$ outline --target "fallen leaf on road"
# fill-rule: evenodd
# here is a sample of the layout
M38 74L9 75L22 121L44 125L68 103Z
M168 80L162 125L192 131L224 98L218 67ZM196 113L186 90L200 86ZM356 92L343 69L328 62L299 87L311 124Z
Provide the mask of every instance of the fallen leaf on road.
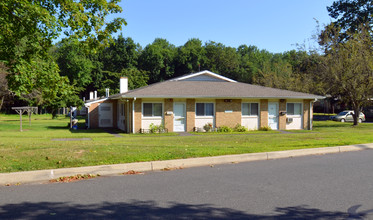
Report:
M181 167L167 167L160 170L162 171L169 171L179 169L184 169L184 168L180 166Z
M48 181L51 182L69 182L81 180L94 178L100 176L99 174L96 175L92 174L88 174L80 175L82 174L78 174L74 176L66 176L60 177L56 179L52 179Z
M123 173L125 175L130 175L141 174L145 174L142 172L131 170L128 171Z

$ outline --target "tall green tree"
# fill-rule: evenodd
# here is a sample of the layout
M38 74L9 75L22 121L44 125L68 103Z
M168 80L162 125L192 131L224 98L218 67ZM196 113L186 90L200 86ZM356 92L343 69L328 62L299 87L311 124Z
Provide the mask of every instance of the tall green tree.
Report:
M145 71L134 68L128 68L126 69L122 69L121 74L119 75L128 77L128 89L131 90L145 86L146 86L149 79L148 73Z
M254 83L269 87L275 88L286 89L290 89L294 84L291 80L296 80L294 75L292 71L292 66L287 61L283 59L281 54L275 54L270 61L264 62L263 67L258 70L258 74L255 75L253 79Z
M328 87L325 83L325 81L321 79L320 70L323 56L314 51L292 50L287 52L283 53L283 59L287 61L291 65L292 69L293 79L292 81L294 81L291 87L291 90L309 93L316 94L326 95L326 92Z
M178 76L195 72L197 72L204 69L205 68L206 58L206 53L205 49L202 45L202 41L196 38L195 38L188 40L184 45L179 47L177 50L177 54L175 60L175 75Z
M0 60L14 59L15 51L20 40L27 37L27 43L28 53L24 54L24 58L43 52L46 53L51 45L53 39L55 39L63 33L68 37L73 37L79 39L85 39L85 42L92 48L96 48L103 43L108 43L111 38L111 34L121 28L122 24L126 24L124 18L116 18L111 21L106 20L109 14L118 13L122 11L121 7L117 5L120 0L114 0L108 1L104 0L100 1L70 1L48 0L31 1L27 0L2 0L0 3L0 25L1 29L0 34Z
M122 69L131 68L137 68L138 64L138 58L140 54L142 49L139 44L134 42L131 37L125 38L120 34L112 43L110 43L109 47L105 48L100 55L100 60L103 64L103 69L106 71L116 72L118 73L122 71Z
M6 63L0 62L0 98L0 112L4 103L4 100L9 97L11 93L8 88L8 84L6 76L8 75L8 69L5 64Z
M263 69L266 63L270 62L270 59L271 61L273 55L269 52L265 50L261 50L255 46L249 45L251 46L244 45L242 45L237 48L237 52L240 56L240 60L238 77L237 80L248 83L252 83L254 78L258 77L259 71Z
M96 88L95 88L98 92L99 94L104 95L106 91L106 87L110 89L110 94L115 94L121 92L119 91L120 85L119 86L120 79L123 75L124 76L128 78L128 89L130 90L145 86L146 86L149 79L147 72L142 70L139 70L135 68L129 68L125 69L121 69L123 70L119 73L107 71L103 71L103 76L100 82L100 87Z
M71 84L75 86L78 91L83 91L86 87L88 85L92 82L92 78L91 73L94 67L93 61L92 61L90 56L84 49L83 43L75 39L64 39L57 45L56 54L57 59L56 60L59 67L61 76L67 76Z
M207 59L206 64L207 68L214 72L219 73L225 76L229 77L233 79L237 79L236 73L239 67L240 62L240 58L238 53L237 53L235 48L231 47L227 47L221 43L218 43L211 41L205 44L206 55Z
M359 30L360 24L368 24L371 29L373 26L373 4L372 0L336 0L331 6L327 7L330 16L336 20L331 24L334 26L341 27L339 37L343 40L351 35L347 33L352 33Z
M63 33L65 37L82 40L87 50L94 51L108 44L111 39L111 34L120 29L125 22L124 18L116 18L110 21L106 18L110 14L121 12L122 9L117 5L118 0L82 1L70 1L48 0L33 1L25 0L2 0L0 3L0 60L6 61L9 71L8 78L9 89L17 95L30 102L50 105L54 101L50 98L55 98L55 103L60 102L59 97L73 97L63 95L64 93L74 91L67 88L68 83L67 78L59 76L58 68L48 53L53 41ZM51 89L53 84L60 85L53 88L53 93Z
M26 101L31 105L42 105L52 111L53 116L57 107L72 105L82 105L81 101L77 99L75 87L71 86L67 77L60 76L58 66L52 59L46 60L38 58L33 58L29 62L22 60L17 63L14 68L16 73L13 77L11 81L9 81L9 87L18 89L14 91L15 95Z
M333 34L329 35L328 34L320 35L320 37L326 37L321 41L326 43L324 46L326 51L323 72L325 81L328 82L329 88L329 93L340 98L345 103L353 108L354 112L354 125L358 124L359 113L362 107L368 104L370 99L373 95L373 44L371 39L372 33L369 27L360 26L359 30L352 32L346 32L349 36L347 41L340 42L340 29L337 27L327 26L325 31L333 31Z
M169 79L174 75L174 61L177 51L174 45L170 44L166 39L156 38L153 43L146 46L142 52L139 58L139 69L149 72L149 83L153 83Z

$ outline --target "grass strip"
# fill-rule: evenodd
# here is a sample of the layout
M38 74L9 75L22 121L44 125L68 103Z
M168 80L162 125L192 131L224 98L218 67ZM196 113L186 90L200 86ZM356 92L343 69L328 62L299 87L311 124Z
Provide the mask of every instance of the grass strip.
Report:
M32 115L31 127L26 123L29 119L24 120L23 132L19 132L19 115L0 115L0 173L34 170L74 167L147 161L176 159L224 155L302 149L368 143L373 142L373 123L363 123L356 127L351 127L352 123L344 123L329 121L314 121L313 131L292 131L285 133L275 131L265 132L254 131L242 133L206 133L202 135L184 136L179 136L175 133L163 134L120 134L124 138L117 138L101 129L80 129L70 131L67 126L69 119L62 117L52 120L50 115ZM56 141L56 139L67 139L70 141ZM80 121L84 125L84 120Z

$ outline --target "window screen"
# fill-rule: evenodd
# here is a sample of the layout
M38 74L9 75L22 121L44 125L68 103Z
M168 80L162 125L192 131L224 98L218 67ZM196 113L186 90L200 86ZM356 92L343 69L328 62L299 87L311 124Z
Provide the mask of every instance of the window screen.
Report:
M251 107L251 115L258 115L258 103L250 103Z
M213 103L205 103L205 115L208 116L213 116L214 114L214 109L213 111L214 106L213 108Z
M162 116L162 104L160 103L153 103L153 116Z
M143 103L143 116L148 117L161 117L162 115L162 104L160 103Z
M143 115L146 116L151 117L152 115L152 103L143 103Z
M214 104L212 103L197 103L196 106L196 115L199 116L213 116L214 114Z
M204 111L205 113L204 108L205 110L204 106L205 107L204 103L197 103L196 106L196 115L199 116L204 116Z
M301 115L301 107L302 107L301 103L287 103L287 115Z
M242 103L242 115L247 116L257 116L258 114L258 103Z

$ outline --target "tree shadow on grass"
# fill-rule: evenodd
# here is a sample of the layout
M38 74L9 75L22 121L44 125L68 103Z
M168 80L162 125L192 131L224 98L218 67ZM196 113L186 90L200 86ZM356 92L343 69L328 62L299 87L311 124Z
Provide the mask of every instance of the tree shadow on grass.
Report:
M344 123L340 122L336 122L334 123L330 123L323 125L314 125L313 128L341 128L352 127L353 123L351 122L346 122Z
M75 129L70 129L70 127L65 125L60 125L62 126L47 126L48 129L57 130L67 130L71 132L72 133L111 133L107 131L110 131L114 133L122 133L124 132L118 129L87 129L86 130L85 125L78 125L78 127L75 131Z
M68 126L63 125L65 126L60 125L62 126L47 126L47 129L58 130L65 130L69 129Z
M325 211L305 206L284 207L275 209L275 214L271 215L264 215L250 214L237 210L226 208L219 208L206 204L195 205L175 203L169 203L167 207L159 206L155 201L135 201L128 203L121 202L117 203L113 203L107 202L99 204L91 204L83 205L68 203L50 202L32 203L8 204L0 207L0 218L3 219L256 219L261 220L280 219L311 219L315 220L328 219L345 219L352 216L346 212L330 211ZM366 214L353 215L354 219L362 219Z

